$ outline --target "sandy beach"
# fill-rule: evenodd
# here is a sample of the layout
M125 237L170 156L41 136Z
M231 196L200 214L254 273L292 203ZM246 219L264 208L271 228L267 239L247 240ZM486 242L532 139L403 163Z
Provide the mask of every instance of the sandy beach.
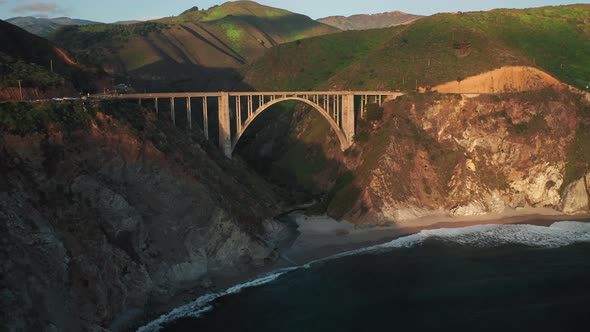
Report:
M447 214L439 214L413 220L399 222L394 225L385 227L370 227L358 226L345 221L338 221L327 216L307 216L303 213L297 212L290 215L299 226L298 230L301 234L290 248L283 251L284 255L298 264L304 264L311 261L336 254L390 241L399 237L416 233L426 229L454 228L486 224L532 224L546 226L558 221L590 221L590 214L574 215L564 215L557 211L545 208L523 208L515 210L508 210L502 213L477 216L451 216Z
M534 208L525 208L517 210L510 210L503 213L478 216L458 217L442 214L401 222L391 226L381 227L358 226L346 221L338 221L327 216L308 216L301 212L295 212L288 215L297 223L300 234L291 247L283 250L282 255L287 257L289 261L282 259L273 264L244 273L240 276L228 276L223 273L213 276L214 286L207 290L196 287L193 291L179 295L163 304L156 305L146 316L145 323L160 314L193 300L204 293L219 291L229 287L285 267L293 266L293 262L298 265L302 265L318 259L324 258L341 253L387 242L400 237L416 233L428 229L454 228L486 224L530 224L548 226L558 221L590 221L590 214L576 215L564 215L552 209Z

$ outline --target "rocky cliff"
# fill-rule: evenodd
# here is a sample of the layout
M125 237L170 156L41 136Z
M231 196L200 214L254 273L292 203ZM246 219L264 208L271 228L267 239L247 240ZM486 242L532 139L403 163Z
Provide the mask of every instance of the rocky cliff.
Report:
M355 144L346 152L341 151L332 129L312 110L299 110L285 120L290 131L290 143L274 147L269 151L267 142L283 142L264 129L238 152L247 160L262 158L267 161L264 170L273 181L279 173L284 178L297 179L293 190L300 190L301 184L311 193L324 193L319 211L357 223L389 224L432 215L470 216L501 212L522 207L544 207L570 214L588 213L588 195L584 186L583 175L589 171L590 151L590 107L583 94L573 93L566 87L559 87L513 93L472 95L427 93L413 93L386 103L382 109L372 104L366 118L358 120ZM289 132L274 128L275 133Z
M358 188L358 195L349 198L355 207L344 212L345 218L362 222L381 223L411 219L443 211L453 215L479 215L524 207L548 207L568 213L588 213L588 195L583 176L587 170L588 147L585 132L588 125L588 104L579 96L566 91L545 90L541 91L499 95L468 96L456 95L420 95L402 98L387 105L383 119L373 123L376 137L380 131L387 132L386 141L381 144L379 156L369 167L370 171L362 173L352 168L356 178L351 184ZM352 165L359 160L366 163L366 150L361 147L352 151L358 156L344 159L347 164Z
M1 327L8 331L95 331L127 329L143 317L148 309L169 301L173 297L188 290L197 293L213 286L220 279L244 274L274 260L276 256L272 243L282 226L271 219L277 208L271 196L240 166L221 157L210 143L204 141L200 133L187 134L150 114L131 108L137 114L119 117L108 107L96 110L78 105L71 108L68 118L29 130L10 126L6 118L1 118L0 151L0 223ZM11 114L29 114L20 118L21 124L31 119L33 110L20 113L18 109ZM57 113L39 112L59 119L61 106L55 106Z

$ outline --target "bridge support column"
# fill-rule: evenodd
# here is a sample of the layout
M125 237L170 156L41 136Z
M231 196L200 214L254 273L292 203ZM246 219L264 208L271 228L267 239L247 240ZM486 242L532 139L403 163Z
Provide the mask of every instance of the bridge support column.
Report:
M171 110L171 119L174 127L175 126L176 126L175 108L175 98L171 98L170 100Z
M188 126L192 131L192 111L191 98L189 97L188 96L186 101L187 103L187 116Z
M219 124L219 145L226 157L231 158L232 151L231 150L231 135L230 114L230 110L229 93L222 93L219 99L219 108L218 112Z
M209 139L208 120L208 107L207 96L203 97L203 105L202 109L203 115L203 127L205 139L207 140Z
M342 150L346 150L348 148L354 143L355 127L354 97L355 96L352 94L342 96L342 129L346 138L347 144L342 146Z

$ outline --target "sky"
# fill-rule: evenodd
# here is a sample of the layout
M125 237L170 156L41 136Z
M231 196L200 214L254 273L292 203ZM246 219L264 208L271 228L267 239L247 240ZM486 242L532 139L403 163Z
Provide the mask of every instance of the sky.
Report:
M51 1L35 0L0 0L0 20L18 16L53 17L67 16L72 18L85 19L109 23L126 20L144 20L176 15L194 6L204 9L226 2L222 0L55 0ZM269 6L281 8L306 15L315 19L335 15L371 14L398 10L414 14L429 15L441 12L449 12L487 10L497 8L521 8L578 3L589 3L589 0L499 0L493 1L471 0L415 0L411 1L385 0L260 0L256 2Z

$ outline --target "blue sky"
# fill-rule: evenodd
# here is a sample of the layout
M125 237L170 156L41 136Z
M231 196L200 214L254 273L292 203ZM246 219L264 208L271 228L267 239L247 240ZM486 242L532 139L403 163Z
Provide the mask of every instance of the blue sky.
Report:
M0 0L0 20L18 16L57 17L61 16L107 22L136 19L146 19L176 15L185 10L194 6L205 8L221 4L226 1L212 0L55 0L51 1L39 0ZM470 0L415 0L411 1L381 0L258 0L262 4L285 9L317 18L334 15L370 14L396 10L417 14L428 15L440 12L486 10L496 8L520 8L567 4L573 1L549 0L504 0L492 1ZM580 3L588 3L588 1L576 1Z

